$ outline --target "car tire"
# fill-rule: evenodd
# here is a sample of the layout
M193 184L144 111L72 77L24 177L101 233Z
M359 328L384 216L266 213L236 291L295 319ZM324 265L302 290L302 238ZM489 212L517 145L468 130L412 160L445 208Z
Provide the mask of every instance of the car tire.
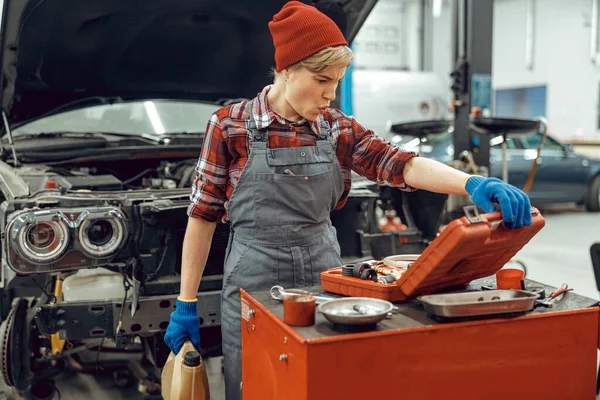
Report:
M588 190L585 203L587 211L594 212L600 212L600 175L596 175L593 179L590 184Z

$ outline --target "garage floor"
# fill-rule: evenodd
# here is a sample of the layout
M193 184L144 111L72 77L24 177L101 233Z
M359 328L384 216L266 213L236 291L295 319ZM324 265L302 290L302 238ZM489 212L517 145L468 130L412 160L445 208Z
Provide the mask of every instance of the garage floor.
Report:
M600 242L600 213L589 213L580 209L568 208L555 208L541 211L546 220L546 225L514 259L522 261L527 265L527 277L531 279L541 281L550 285L559 286L565 282L579 294L596 299L600 299L596 285L590 257L589 248L595 242Z
M589 246L596 241L600 242L600 213L592 214L576 208L555 208L542 211L547 223L545 228L514 258L525 263L527 267L527 277L539 281L556 286L566 282L579 294L598 299L599 295L596 287L589 254ZM110 398L114 400L125 399L131 400L145 398L133 387L126 389L118 389L113 383L110 377L96 377L89 375L62 376L57 382L63 399L82 399L93 400ZM207 360L207 365L211 390L211 398L217 400L224 399L224 393L220 359L213 358Z
M116 387L110 376L105 376L98 379L91 375L74 375L64 377L64 379L57 380L57 384L62 396L61 400L78 400L82 399L91 400L104 400L108 399L115 400L154 400L157 398L146 397L137 391L137 387L134 385L126 389L120 389ZM210 358L205 360L209 379L209 383L212 400L221 400L225 399L224 385L222 371L221 367L223 359L219 358Z

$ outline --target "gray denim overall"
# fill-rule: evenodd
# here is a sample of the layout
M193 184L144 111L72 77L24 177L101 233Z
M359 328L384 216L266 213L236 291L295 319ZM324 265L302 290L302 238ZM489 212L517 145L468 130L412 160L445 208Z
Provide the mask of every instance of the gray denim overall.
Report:
M240 287L247 291L268 290L274 285L280 285L286 288L320 285L320 273L329 268L341 265L340 251L335 230L330 221L330 215L343 191L344 184L340 166L336 156L329 124L321 118L321 134L314 146L268 149L268 130L257 130L252 111L248 127L252 143L250 154L239 181L229 201L228 214L232 226L225 264L221 316L226 393L226 400L241 399L241 366Z

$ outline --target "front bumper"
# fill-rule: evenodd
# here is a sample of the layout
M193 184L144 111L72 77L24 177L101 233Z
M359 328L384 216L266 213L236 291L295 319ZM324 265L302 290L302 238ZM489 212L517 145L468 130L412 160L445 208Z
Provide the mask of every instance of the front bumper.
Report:
M175 308L177 295L172 294L163 296L139 297L138 308L134 317L131 317L131 299L126 300L123 308L123 300L87 301L40 305L36 307L34 319L40 333L44 335L48 335L58 332L61 339L70 340L79 340L95 338L114 338L118 335L129 335L152 336L165 330L169 322L170 314ZM201 328L218 327L221 323L220 297L221 291L216 290L198 293L198 314L200 318Z

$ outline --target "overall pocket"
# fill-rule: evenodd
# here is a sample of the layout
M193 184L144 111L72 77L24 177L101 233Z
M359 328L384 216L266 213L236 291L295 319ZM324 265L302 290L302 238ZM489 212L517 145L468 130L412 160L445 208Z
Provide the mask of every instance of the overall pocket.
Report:
M312 175L290 175L266 173L257 173L253 175L254 183L253 187L254 201L254 207L257 223L271 225L290 225L322 222L328 218L333 195L333 185L332 172L328 170Z
M243 259L249 248L249 246L236 241L232 240L227 258L226 258L224 267L223 286L224 291L230 284L232 280L235 276L241 264Z

